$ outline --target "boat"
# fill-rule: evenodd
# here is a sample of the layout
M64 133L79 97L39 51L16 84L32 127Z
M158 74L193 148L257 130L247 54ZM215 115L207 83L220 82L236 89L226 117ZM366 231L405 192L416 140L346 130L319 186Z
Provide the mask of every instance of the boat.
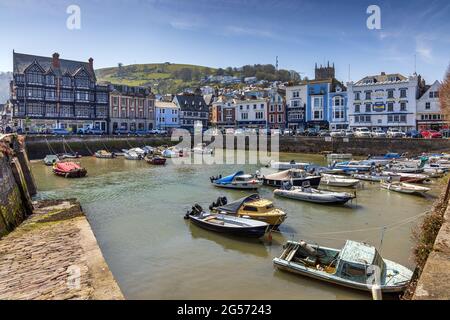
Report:
M269 226L266 222L222 214L215 214L206 212L197 204L192 207L192 210L186 213L185 218L190 220L190 222L199 227L212 231L229 235L253 238L259 238L263 236L269 228Z
M344 170L345 171L356 171L361 172L370 171L373 167L373 165L369 163L366 163L362 161L343 161L345 162L334 163L331 168L335 168Z
M426 192L430 191L430 188L425 187L407 183L399 182L392 182L382 181L380 184L381 188L398 192L402 193L420 195L424 195Z
M403 157L404 156L397 153L388 153L382 156L369 156L367 160L365 161L369 161L377 165L386 165L391 162L395 160L397 160Z
M395 293L404 291L408 285L414 273L407 268L395 262L385 259L383 259L376 248L367 244L355 241L347 240L342 249L337 249L320 246L316 244L310 244L304 241L288 241L285 245L281 255L272 260L276 268L322 281L332 284L369 292L372 290L372 280L374 274L380 274L379 283L380 288L383 293Z
M356 197L356 195L345 192L338 192L326 191L315 189L307 185L301 187L297 187L286 184L282 189L278 189L274 190L274 194L277 196L288 198L290 199L323 204L344 204Z
M72 162L58 162L53 165L53 171L56 175L61 176L67 178L79 178L84 177L88 174L87 173L86 169L82 168L78 163Z
M130 160L142 160L143 158L143 156L142 155L135 152L135 151L130 150L124 154L125 159Z
M352 154L346 153L331 153L326 155L328 163L331 163L338 160L348 160L346 161L352 160L353 156Z
M197 146L193 148L192 151L195 154L213 154L214 150L210 148L207 147L206 143L200 143L196 145Z
M210 205L210 210L217 213L232 215L245 218L248 218L265 222L275 228L284 222L287 216L281 209L275 208L273 202L269 200L261 198L257 193L252 195L248 196L229 203L228 202L226 197L221 197L216 200L218 201Z
M359 174L353 174L352 177L357 179L359 180L375 182L380 182L384 180L391 179L391 181L400 181L400 176L396 174L392 173L385 173L371 172L373 173Z
M55 163L59 162L61 160L55 155L47 155L43 160L44 164L48 166L52 166Z
M148 155L145 159L147 163L154 165L165 165L166 161L166 158L161 157L157 156L154 156L148 157Z
M427 165L423 168L424 170L424 174L428 175L431 178L441 178L445 175L445 171L443 169L435 168Z
M348 178L347 176L343 176L328 174L322 174L321 184L334 187L353 187L357 185L360 181L357 179Z
M95 152L94 156L97 158L104 159L111 159L116 157L116 154L113 152L109 152L105 150L100 150L96 152Z
M210 177L210 180L213 185L217 187L233 189L248 189L252 190L257 189L263 184L262 180L255 178L255 175L245 174L242 170L231 175L222 178L221 176L215 177Z
M72 152L70 153L62 153L57 155L60 160L69 159L75 159L83 157L77 152Z
M431 183L430 177L429 176L425 174L407 173L399 172L383 171L383 174L386 175L391 176L396 175L400 177L400 182L423 183ZM390 179L386 179L387 181Z
M174 158L179 157L179 152L177 152L173 150L169 149L166 149L162 151L162 156L166 158Z
M270 174L266 176L262 176L264 185L276 187L281 188L284 182L290 182L294 186L300 186L309 181L309 185L315 188L319 186L321 179L321 175L309 175L306 171L298 169L291 169L283 171L276 173Z
M146 150L139 148L133 148L128 150L128 153L133 152L141 156L141 157L145 157L146 153L147 154Z
M284 162L274 161L272 160L267 166L267 167L271 167L273 169L279 170L298 169L304 169L311 165L310 163L299 163L294 160L292 160L289 162Z

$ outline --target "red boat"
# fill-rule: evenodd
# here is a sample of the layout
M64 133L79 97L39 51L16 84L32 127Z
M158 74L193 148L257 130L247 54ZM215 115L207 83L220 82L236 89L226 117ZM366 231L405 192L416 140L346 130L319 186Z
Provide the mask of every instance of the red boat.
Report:
M166 158L155 156L156 157L146 158L147 163L154 165L165 165L166 161Z
M86 169L83 168L78 164L74 162L58 162L53 165L53 171L56 175L61 176L67 178L78 178L85 177L87 173Z

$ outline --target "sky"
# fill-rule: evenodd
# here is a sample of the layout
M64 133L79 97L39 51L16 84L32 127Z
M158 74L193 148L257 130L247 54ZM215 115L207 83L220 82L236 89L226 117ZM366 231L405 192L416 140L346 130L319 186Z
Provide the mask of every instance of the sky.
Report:
M339 1L297 0L68 0L0 0L0 71L12 71L12 51L47 56L51 56L53 52L58 52L62 58L85 61L93 56L95 68L116 66L119 62L124 64L168 62L194 64L215 67L239 67L246 64L274 64L278 55L279 68L298 71L302 76L314 77L314 64L335 63L338 80L346 81L356 81L366 76L383 72L411 75L415 70L429 82L442 79L450 62L450 0L343 0ZM67 29L66 22L70 15L66 11L70 5L77 5L80 9L81 28L73 30ZM381 29L368 29L366 22L371 14L366 11L371 4L380 7Z

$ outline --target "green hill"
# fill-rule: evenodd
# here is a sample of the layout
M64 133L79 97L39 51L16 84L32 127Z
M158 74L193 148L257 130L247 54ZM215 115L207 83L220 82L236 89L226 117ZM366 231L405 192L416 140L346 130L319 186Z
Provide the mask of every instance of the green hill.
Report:
M217 69L201 66L181 64L160 63L158 64L140 64L125 66L120 65L116 67L100 69L96 70L96 74L99 81L105 81L113 83L122 84L133 86L150 86L154 92L163 94L168 93L176 93L186 88L199 86L202 77L216 74Z

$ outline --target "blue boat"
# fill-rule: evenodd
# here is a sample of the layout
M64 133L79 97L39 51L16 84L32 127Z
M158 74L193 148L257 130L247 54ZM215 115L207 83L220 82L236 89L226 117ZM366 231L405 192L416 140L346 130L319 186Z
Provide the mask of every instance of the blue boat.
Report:
M210 177L210 181L214 186L224 188L235 189L254 190L259 188L263 183L263 181L250 174L246 174L242 171L239 171L231 175L224 177Z

